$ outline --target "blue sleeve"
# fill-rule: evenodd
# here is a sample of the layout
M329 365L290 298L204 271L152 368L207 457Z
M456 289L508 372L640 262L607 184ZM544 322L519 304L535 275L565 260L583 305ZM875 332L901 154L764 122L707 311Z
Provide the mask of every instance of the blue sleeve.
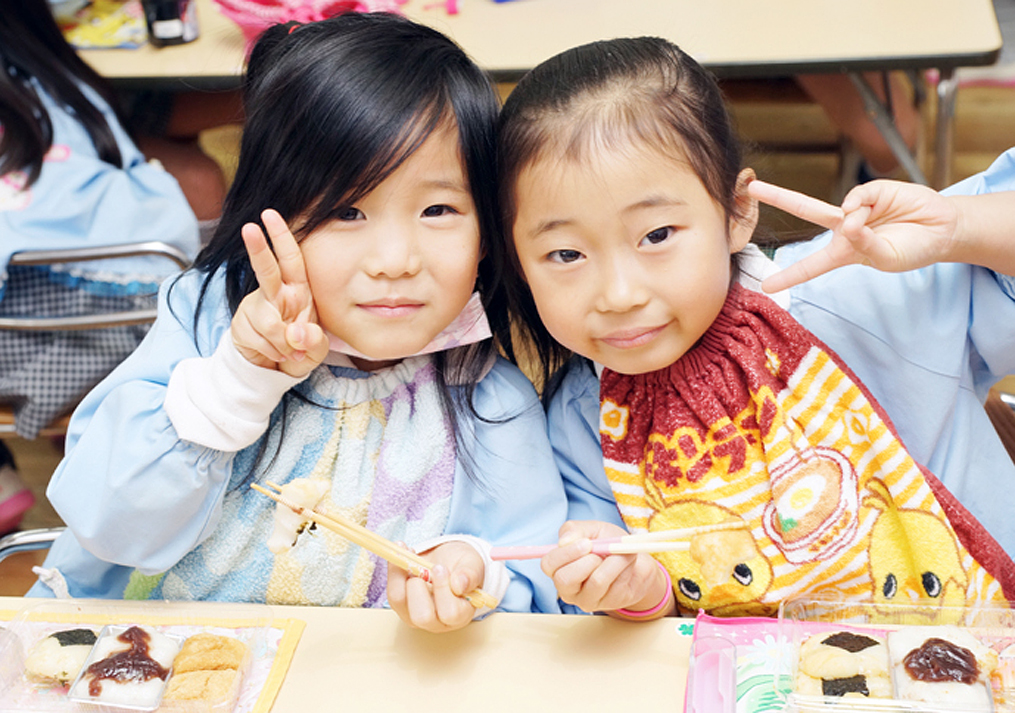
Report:
M210 354L230 322L222 292L222 278L217 279L204 300L211 313L203 315L196 337L192 325L201 273L188 273L179 281L170 280L160 289L158 318L140 347L85 397L71 418L65 454L48 487L47 496L82 548L101 560L154 573L168 569L210 534L217 522L234 455L204 448L180 440L162 407L170 374L180 359Z
M971 195L1009 191L1015 191L1015 147L1003 153L984 171L955 184L941 192L948 195ZM1001 288L1009 298L1015 300L1015 277L999 273L994 274Z
M971 195L1015 190L1015 148L1010 148L999 156L986 170L960 181L941 191L944 195Z
M447 534L471 534L497 546L551 544L557 541L559 528L565 521L567 505L562 482L555 465L547 437L545 417L533 386L520 369L499 358L493 368L477 386L474 401L478 413L490 421L474 420L459 424L464 446L472 463L471 473L464 472L461 455L455 478ZM507 561L512 580L500 607L504 611L558 613L560 609L554 584L541 570L539 560Z
M558 467L563 478L568 500L568 520L591 520L608 522L626 529L617 507L615 499L604 469L599 430L599 379L587 362L576 357L567 366L567 372L550 402L547 415L550 440Z

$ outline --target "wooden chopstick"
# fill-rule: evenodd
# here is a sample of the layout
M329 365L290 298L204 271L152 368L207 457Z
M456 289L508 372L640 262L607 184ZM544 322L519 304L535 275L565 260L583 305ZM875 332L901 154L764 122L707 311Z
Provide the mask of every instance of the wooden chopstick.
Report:
M379 550L391 553L400 561L404 561L404 565L384 557L388 561L429 582L431 577L432 564L415 553L403 548L362 526L337 514L331 515L297 505L293 507L293 503L286 501L285 505L299 512L301 507L316 522L376 554L383 556ZM282 487L268 480L267 485L280 492ZM275 495L258 486L256 489L270 496ZM274 498L281 503L282 496Z
M367 536L349 527L347 523L292 502L283 496L272 492L256 484L252 484L252 488L270 497L277 502L306 517L325 528L335 532L354 543L380 556L389 562L427 581L431 580L431 571L426 562L420 562L418 557L411 553L375 536Z
M726 530L749 528L748 522L740 520L709 525L627 535L609 538L600 538L592 540L592 553L603 557L613 554L656 553L687 550L691 547L688 538L697 535ZM507 547L492 547L491 558L495 560L519 560L540 558L560 545L543 545Z
M328 515L292 502L283 496L254 483L250 487L270 498L373 553L390 563L428 582L432 581L432 570L435 565L415 553L403 548L358 524L336 515ZM484 607L495 608L500 602L480 587L462 596L477 609ZM281 490L278 485L268 482L269 487Z

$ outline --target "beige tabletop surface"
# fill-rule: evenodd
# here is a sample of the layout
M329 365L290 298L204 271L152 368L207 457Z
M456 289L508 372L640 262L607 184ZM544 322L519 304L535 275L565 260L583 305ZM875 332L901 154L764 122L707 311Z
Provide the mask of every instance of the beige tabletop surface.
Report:
M836 71L872 69L950 67L991 64L1001 49L1002 40L991 0L774 0L516 0L499 4L490 0L459 0L460 13L451 16L431 0L411 0L402 7L408 16L439 29L458 41L481 66L507 80L562 50L589 41L619 36L658 35L672 40L717 74L728 76L777 76L809 71ZM148 46L135 50L88 50L81 53L102 75L115 80L181 80L208 85L233 83L242 72L244 40L238 28L219 13L213 0L197 0L201 36L196 42L158 49Z
M271 713L422 711L475 713L565 711L616 713L623 710L682 711L691 638L677 630L681 621L673 618L640 624L617 621L606 617L496 613L455 633L435 635L409 628L392 611L309 607L271 607L273 617L298 619L307 622ZM228 616L237 608L228 604L200 603L186 606L193 616ZM14 612L42 601L0 596L0 611ZM160 611L158 603L150 603L153 614Z

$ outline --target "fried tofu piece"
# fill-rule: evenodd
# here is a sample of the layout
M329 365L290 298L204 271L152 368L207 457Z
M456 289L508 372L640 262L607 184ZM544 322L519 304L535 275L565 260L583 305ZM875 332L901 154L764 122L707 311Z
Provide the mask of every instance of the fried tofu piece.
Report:
M208 670L192 671L174 674L170 680L162 700L171 701L204 701L213 703L225 700L230 696L237 675L237 670L227 669L225 670Z
M247 653L247 646L235 638L203 633L189 637L174 660L173 669L175 674L198 671L234 670L239 669Z

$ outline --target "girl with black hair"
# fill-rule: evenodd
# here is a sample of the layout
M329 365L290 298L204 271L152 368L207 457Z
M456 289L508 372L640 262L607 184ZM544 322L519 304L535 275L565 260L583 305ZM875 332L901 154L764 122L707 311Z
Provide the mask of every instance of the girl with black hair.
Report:
M554 587L534 562L513 563L510 571L489 559L487 542L513 544L551 542L564 518L566 502L535 391L521 371L497 353L513 354L500 281L499 253L487 250L497 229L494 182L496 97L488 80L455 44L439 33L392 14L348 14L306 25L275 26L263 35L253 50L246 79L247 120L238 169L218 230L192 270L162 291L159 318L144 345L83 401L71 424L67 453L47 493L70 529L52 548L43 579L75 596L210 599L372 607L388 603L409 623L435 632L461 628L479 613L460 595L481 585L512 611L559 611ZM251 482L288 483L299 477L324 488L320 508L344 513L391 540L406 542L438 564L432 585L386 565L327 531L307 529L277 554L267 548L275 503L250 489Z
M107 84L81 60L63 38L45 0L0 0L0 268L0 317L30 317L65 316L127 310L152 304L160 281L176 271L169 261L147 258L72 264L61 267L7 267L11 255L19 251L87 247L151 240L173 243L193 258L199 247L198 224L175 179L155 164L149 164L125 132L115 112L113 96ZM0 400L15 404L16 427L20 436L33 439L44 426L66 411L137 346L147 329L143 325L70 332L3 332L0 336ZM0 533L15 527L32 500L28 491L18 487L13 469L0 469ZM0 462L9 459L6 449L0 445Z
M996 494L1015 485L1015 468L981 405L988 386L1015 369L1015 286L1009 236L999 216L1010 210L1010 194L965 211L975 216L991 205L994 219L960 220L953 205L926 192L889 190L882 181L856 189L849 205L806 210L835 234L777 248L773 262L753 242L760 198L789 208L804 202L758 183L742 164L739 142L715 79L691 57L662 38L640 37L590 43L554 56L522 77L500 115L498 160L507 252L514 258L518 321L535 338L547 372L561 365L546 394L549 434L569 497L569 521L542 566L568 604L637 621L702 610L721 616L772 615L786 598L820 592L880 604L926 598L936 607L1015 599L1015 534L1009 506ZM590 539L702 526L683 551L601 557L593 552ZM953 190L970 194L1012 188L1012 157L1004 157L990 171ZM859 233L867 220L881 237L847 241L842 224ZM907 236L914 219L937 228Z

